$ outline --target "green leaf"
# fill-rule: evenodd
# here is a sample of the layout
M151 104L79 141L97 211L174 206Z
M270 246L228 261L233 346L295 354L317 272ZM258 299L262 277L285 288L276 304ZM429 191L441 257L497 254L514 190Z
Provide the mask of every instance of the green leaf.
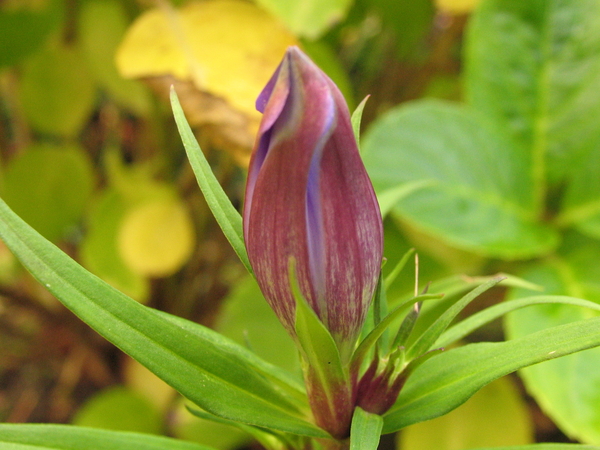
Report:
M600 312L600 306L596 303L581 299L570 297L555 295L557 296L536 296L514 299L497 304L487 308L465 319L451 327L442 334L433 347L445 347L465 337L482 326L513 311L530 306L544 304L559 304L586 307Z
M123 3L117 0L85 0L79 8L78 37L84 59L92 74L100 85L108 91L112 100L131 111L139 115L146 115L150 112L152 105L150 94L140 82L125 79L118 74L115 63L115 53L127 29L128 23L127 12Z
M76 413L71 422L75 425L115 430L139 432L157 434L162 434L163 426L161 414L155 406L151 404L149 400L142 395L130 389L119 386L101 391L90 398L84 404Z
M381 431L383 424L383 420L381 416L367 412L356 406L353 416L351 425L350 450L377 450L381 435Z
M599 450L600 447L587 445L573 444L549 443L544 443L540 444L536 444L519 446L483 448L472 449L474 450Z
M128 206L124 196L116 189L109 187L100 193L90 208L87 216L86 227L86 232L80 244L79 252L82 265L111 285L127 295L143 303L147 300L149 292L149 282L145 277L132 271L125 263L119 252L117 244L119 231Z
M296 302L296 315L295 328L303 356L316 374L323 386L328 389L327 393L332 394L336 388L348 378L343 368L342 358L335 342L330 332L320 320L314 311L302 296L295 277L292 283Z
M464 404L447 414L432 420L415 424L405 429L399 434L398 447L404 450L456 450L471 449L481 446L520 445L533 443L533 426L528 407L519 390L510 377L503 377L491 383L483 388Z
M417 367L408 379L394 407L384 415L383 434L393 432L412 424L435 418L447 413L463 403L489 382L522 368L528 366L600 345L600 317L550 328L505 342L471 344L436 355Z
M353 370L357 370L363 362L369 351L383 334L398 317L403 313L408 312L407 308L408 304L413 304L421 301L441 298L442 294L424 294L411 298L408 302L404 302L399 305L374 327L364 339L360 343L352 355L352 366Z
M331 26L344 18L353 0L304 0L300 2L293 0L257 0L259 5L279 18L295 35L308 38L314 40L324 33Z
M416 190L398 203L393 212L418 229L456 247L483 255L507 259L525 258L545 253L554 248L558 241L556 232L539 222L534 210L530 178L526 173L527 163L526 157L517 151L479 115L466 107L435 100L424 100L394 108L380 117L364 136L362 147L365 164L378 194L409 183L432 183Z
M57 46L37 53L25 62L21 78L20 95L23 111L33 127L39 132L68 137L74 137L80 132L92 113L96 97L96 88L77 49Z
M597 406L600 399L600 349L595 349L520 371L520 375L524 382L529 393L533 396L544 411L566 434L583 442L600 445L600 411ZM578 242L568 237L560 255L530 268L523 276L530 280L545 286L546 290L549 294L572 295L589 299L600 304L600 268L598 264L599 242L586 239ZM506 317L505 324L507 335L515 338L538 330L543 327L550 327L566 323L578 323L579 320L598 315L598 312L587 308L576 308L564 305L542 305L516 311ZM514 290L509 294L509 298L518 298L526 294L521 290Z
M214 327L217 331L241 345L247 346L257 355L271 363L288 370L293 373L299 373L299 359L296 347L290 336L264 298L255 279L249 275L234 286L224 301L215 323ZM277 345L272 344L277 341Z
M500 129L528 156L537 207L541 209L546 190L546 176L553 185L576 173L588 163L583 157L590 148L595 147L600 136L600 129L597 125L600 115L600 61L597 56L600 51L600 4L595 0L570 1L566 0L491 0L482 3L472 18L466 40L466 94L469 101L477 110L493 119Z
M351 116L351 120L353 131L356 141L359 145L360 150L360 136L362 117L364 109L369 98L369 96L366 96L355 109ZM381 215L385 217L383 213Z
M185 396L209 412L228 419L302 435L327 437L327 433L306 421L287 395L260 373L252 363L252 357L244 358L248 352L215 332L202 328L204 336L200 338L199 332L193 333L176 319L166 319L164 315L142 305L126 296L92 275L39 235L12 212L4 203L0 201L0 236L31 273L71 310L102 335L125 351ZM189 326L197 331L199 326L193 324Z
M504 279L499 277L486 282L474 289L452 305L430 326L419 336L407 350L407 359L411 360L433 349L435 343L440 336L463 309L472 301L480 295L502 281Z
M415 180L415 181L402 184L398 186L387 189L379 193L377 197L379 204L382 217L385 218L401 200L418 190L423 188L435 186L436 182L433 180Z
M127 450L214 450L213 448L188 442L162 437L130 432L112 431L66 425L24 424L0 424L0 443L3 448L13 450L85 450L96 449Z
M49 35L60 23L64 14L63 2L59 0L51 0L41 4L30 4L22 3L20 7L12 8L7 4L0 6L0 42L0 67L13 65L43 45Z
M3 184L3 195L6 201L12 208L38 231L48 239L56 241L64 237L81 219L91 195L94 183L92 167L88 157L81 148L74 146L59 147L47 144L38 144L27 148L19 155L10 161L5 170Z
M171 88L171 103L175 120L191 165L199 185L212 212L232 247L248 271L252 273L245 246L243 235L242 217L233 206L214 175L196 140L192 131L186 119L175 90Z

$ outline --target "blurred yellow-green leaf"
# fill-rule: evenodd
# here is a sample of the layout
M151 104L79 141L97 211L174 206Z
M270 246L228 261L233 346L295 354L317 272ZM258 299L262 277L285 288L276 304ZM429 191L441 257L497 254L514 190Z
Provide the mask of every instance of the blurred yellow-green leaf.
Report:
M132 271L124 262L117 247L117 238L123 217L127 209L127 203L119 191L113 188L108 188L99 195L89 213L87 219L87 231L81 243L80 250L80 256L84 266L110 284L138 301L145 302L149 293L149 284L145 277Z
M0 2L0 49L0 67L14 64L33 52L43 44L49 35L58 25L63 17L64 9L62 0L47 0L35 2Z
M113 387L100 392L87 401L76 414L72 421L74 425L115 430L160 434L163 428L162 417L156 409L144 396L124 387Z
M256 119L260 118L254 107L255 100L277 66L287 47L297 43L296 38L285 29L275 18L248 2L237 0L191 1L180 9L153 9L140 16L129 29L117 53L117 67L125 78L136 78L171 74L180 80L192 80L199 89L226 100L232 107Z
M53 45L45 48L28 59L23 66L20 89L20 94L23 110L27 118L35 129L40 132L54 135L70 137L78 134L88 120L94 106L96 95L96 87L77 49L60 45Z
M518 445L525 445L533 442L533 429L531 419L528 415L527 407L514 384L510 378L504 377L486 386L463 405L446 415L435 419L410 426L401 432L399 436L400 447L404 450L466 450L479 447L488 447Z
M90 161L82 149L73 145L63 147L47 144L36 144L23 150L22 154L9 161L4 172L3 198L21 217L48 239L55 241L63 237L81 219L93 189L94 177Z
M136 81L124 79L117 71L115 61L115 54L121 40L127 29L128 19L123 3L117 0L87 0L82 3L79 15L79 24L78 35L81 49L91 73L99 84L107 91L110 97L121 106L140 115L146 115L151 107L151 101L150 94L143 85Z
M150 201L144 202L132 208L125 214L117 236L119 251L124 261L133 271L142 275L159 277L173 274L185 263L193 251L195 243L194 228L185 204L175 198L157 198Z
M476 7L480 0L436 0L436 5L441 11L446 12L452 14L464 14L469 13Z
M315 39L322 35L326 30L343 19L352 3L352 0L304 0L300 1L294 0L257 0L259 4L282 20L292 32L299 36Z

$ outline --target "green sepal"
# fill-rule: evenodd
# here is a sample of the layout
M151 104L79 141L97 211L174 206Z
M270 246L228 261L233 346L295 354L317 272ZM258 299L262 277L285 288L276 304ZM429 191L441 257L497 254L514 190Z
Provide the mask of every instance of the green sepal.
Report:
M370 413L365 411L359 407L356 407L352 419L350 441L350 450L377 450L381 435L381 431L383 426L383 418L379 415Z
M253 273L248 257L243 236L243 228L241 215L234 207L214 175L186 119L175 90L171 86L170 98L175 120L190 163L200 188L205 197L206 201L223 232L241 261L249 272Z
M295 314L296 314L295 327L301 354L305 361L310 365L317 375L323 387L332 392L332 386L338 386L345 383L348 377L344 369L340 353L333 337L304 298L300 291L295 273L295 263L293 258L290 262L290 281L296 305Z
M357 144L360 150L360 130L363 112L364 112L364 108L370 96L366 96L356 108L352 114L351 118L351 122L354 134Z
M409 303L415 303L421 301L432 299L439 299L443 297L443 294L423 294L404 302L398 306L379 323L361 342L352 355L351 366L351 372L354 373L358 370L370 350L382 335L398 316L405 312L405 306Z

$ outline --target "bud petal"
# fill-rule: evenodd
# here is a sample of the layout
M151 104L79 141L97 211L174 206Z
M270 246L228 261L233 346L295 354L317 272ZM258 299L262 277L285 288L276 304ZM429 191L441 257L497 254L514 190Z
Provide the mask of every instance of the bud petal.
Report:
M330 79L296 47L290 47L277 70L257 100L257 109L264 114L250 163L244 212L244 235L249 258L260 287L267 300L289 332L294 336L295 304L289 284L289 258L295 258L299 286L308 303L332 334L341 350L353 345L362 325L377 282L382 257L383 237L381 216L373 189L360 157L350 121L350 114L340 91Z

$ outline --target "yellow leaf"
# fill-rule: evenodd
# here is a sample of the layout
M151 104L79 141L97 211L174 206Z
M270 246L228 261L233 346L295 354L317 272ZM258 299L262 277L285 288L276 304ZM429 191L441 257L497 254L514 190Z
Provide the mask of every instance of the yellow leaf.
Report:
M436 4L437 8L444 12L455 15L464 14L468 14L476 7L480 0L436 0Z
M121 256L130 269L142 275L159 277L171 275L175 272L187 261L193 250L195 243L195 237L193 225L187 209L181 201L170 198L159 198L141 204L131 209L124 218L118 234L118 245Z
M274 18L249 2L237 0L192 1L179 10L164 8L151 10L142 15L130 28L116 55L117 68L125 78L136 78L165 75L170 75L183 80L190 80L201 90L226 100L235 109L252 117L259 117L254 107L255 99L274 71L288 46L297 44L296 39Z

